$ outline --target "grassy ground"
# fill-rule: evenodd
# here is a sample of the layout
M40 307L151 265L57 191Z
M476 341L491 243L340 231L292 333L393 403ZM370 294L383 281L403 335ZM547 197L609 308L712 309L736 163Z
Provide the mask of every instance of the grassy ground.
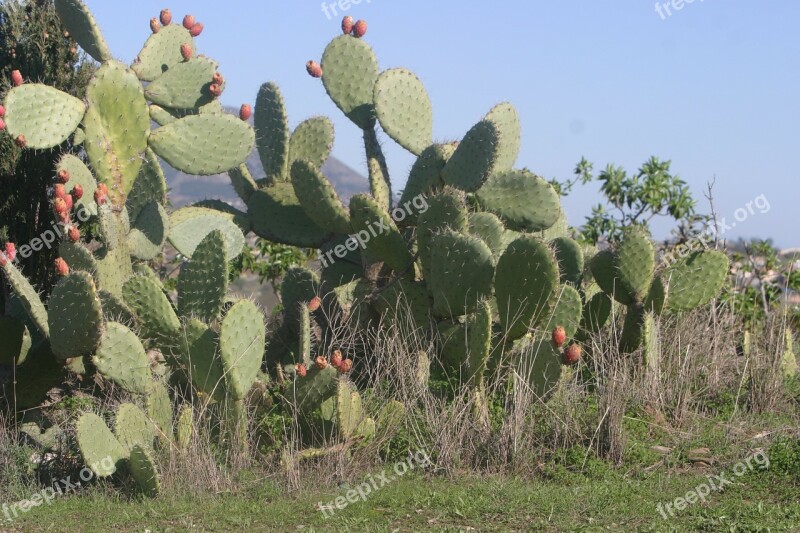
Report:
M403 477L372 493L366 500L351 504L327 518L317 508L318 502L329 502L347 493L347 487L323 491L306 491L294 497L287 496L268 483L239 494L223 494L200 500L162 498L154 501L123 500L97 493L56 500L51 505L35 508L18 520L3 526L9 531L290 531L418 531L435 530L522 531L598 531L602 530L647 531L796 531L800 524L800 493L796 485L768 473L747 474L738 478L730 470L727 475L735 480L721 491L708 494L705 503L699 502L665 519L656 508L657 502L667 503L708 481L706 474L719 475L724 469L670 476L660 473L634 480L617 473L606 475L600 480L565 473L549 481L533 481L470 477L452 480Z

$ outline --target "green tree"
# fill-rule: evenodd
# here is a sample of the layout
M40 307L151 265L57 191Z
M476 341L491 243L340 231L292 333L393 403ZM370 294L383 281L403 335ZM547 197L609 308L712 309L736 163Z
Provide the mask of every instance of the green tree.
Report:
M10 75L13 70L19 70L27 82L39 82L47 84L80 98L84 96L86 87L94 69L94 64L86 59L60 22L52 0L0 0L0 101L10 88ZM27 243L51 227L54 220L48 197L55 178L55 164L62 153L78 150L68 142L51 150L22 150L16 147L12 139L4 132L0 136L0 242L12 241L19 245ZM26 259L20 258L20 266L31 281L41 292L48 292L52 285L54 277L52 265L58 251L45 249ZM5 283L0 295L0 311L4 307Z

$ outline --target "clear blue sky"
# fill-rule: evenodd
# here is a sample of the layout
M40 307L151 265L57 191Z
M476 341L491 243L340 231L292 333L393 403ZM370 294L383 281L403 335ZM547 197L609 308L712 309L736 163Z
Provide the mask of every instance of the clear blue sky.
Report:
M652 154L668 160L701 200L706 182L717 176L715 192L718 212L732 222L736 211L763 193L771 204L769 213L751 215L726 234L726 238L773 237L779 246L800 246L800 168L793 160L800 152L800 3L795 1L696 0L662 19L651 0L580 1L500 0L489 2L426 0L363 0L345 13L369 21L368 41L376 49L382 68L406 66L422 78L434 102L435 136L440 140L458 139L496 103L509 100L519 108L523 127L523 145L519 163L548 178L567 178L582 155L601 168L611 161L633 171ZM321 9L321 0L232 0L217 2L139 0L135 2L87 0L117 58L129 63L149 33L148 20L169 6L178 22L189 11L207 28L199 40L200 51L218 60L228 85L222 101L229 106L253 101L261 83L274 80L283 88L293 126L309 116L323 114L333 118L338 132L334 155L363 173L364 161L359 132L329 101L320 82L307 77L304 66L308 59L319 59L328 41L338 33L341 13L329 20ZM580 224L598 198L595 186L580 189L564 202L571 224ZM402 188L413 159L388 141L394 188ZM667 227L657 224L656 237L665 236Z

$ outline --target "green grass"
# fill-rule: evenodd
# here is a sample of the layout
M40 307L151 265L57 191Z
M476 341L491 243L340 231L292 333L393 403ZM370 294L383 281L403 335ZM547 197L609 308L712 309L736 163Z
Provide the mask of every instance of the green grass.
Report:
M707 497L707 504L696 503L666 521L656 510L656 503L671 501L706 481L705 473L693 473L677 476L655 473L650 477L633 480L611 470L602 480L588 479L582 475L567 473L551 481L474 477L453 480L404 477L372 493L367 500L351 504L327 519L316 509L318 501L329 502L347 493L346 488L304 492L288 497L272 484L263 484L246 492L191 499L163 497L156 500L119 499L97 492L56 500L50 505L36 508L14 523L0 524L10 531L245 531L418 531L443 530L460 531L470 527L480 531L534 530L539 531L721 531L796 531L800 521L800 490L790 479L769 474L751 474L735 479L737 483ZM707 471L715 475L729 469Z

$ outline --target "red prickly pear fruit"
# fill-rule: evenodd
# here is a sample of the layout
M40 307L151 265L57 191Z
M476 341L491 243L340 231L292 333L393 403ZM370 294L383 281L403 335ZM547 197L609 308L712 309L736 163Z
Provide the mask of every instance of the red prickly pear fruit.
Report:
M57 184L54 186L54 190L53 197L56 198L62 198L62 199L66 197L66 193L65 188L63 184Z
M348 373L352 369L353 363L354 362L350 359L346 359L342 361L342 363L336 369L340 372L338 373L344 374Z
M6 125L3 119L1 117L0 119L0 131L1 131L5 130L6 126Z
M190 33L193 37L197 37L201 35L203 31L204 27L203 24L198 22L193 25L190 29Z
M65 277L69 274L70 270L68 265L64 259L59 257L55 261L55 270L57 275L61 277Z
M343 358L341 351L337 350L335 350L331 356L331 364L335 367L337 368L342 364Z
M296 369L297 375L301 377L301 378L306 377L307 373L307 369L305 365L306 364L300 364L296 365Z
M8 260L13 262L15 260L17 252L15 244L11 242L7 242L4 247L5 255L8 259Z
M163 9L160 13L160 21L163 26L167 26L171 24L172 20L172 15L170 9Z
M15 138L15 144L20 148L25 148L27 145L27 140L24 134L21 134Z
M71 242L76 243L80 240L80 232L79 230L76 226L72 226L68 231L68 237Z
M362 38L367 32L367 22L363 20L358 20L355 24L352 29L352 35L357 38Z
M104 184L100 184L96 189L94 195L95 202L99 205L102 205L106 203L108 198L108 187Z
M181 54L184 60L184 61L188 61L192 58L193 54L193 50L190 44L186 43L183 43L180 48Z
M64 184L68 183L70 179L70 173L65 169L63 169L58 172L57 176L58 180L59 183Z
M84 192L83 187L79 184L78 184L74 186L72 190L71 195L74 201L78 201L82 199Z
M563 357L563 363L566 365L573 365L577 364L580 359L582 350L579 344L570 344L565 351Z
M5 117L6 111L4 106L2 105L0 105L0 118Z
M159 32L161 28L161 25L158 19L154 18L153 17L150 21L150 28L152 32L154 34Z
M323 71L321 66L317 62L312 60L306 63L306 69L309 75L315 78L321 78L323 75Z
M252 114L252 107L248 104L243 104L240 109L240 111L239 115L240 119L244 121L248 121L251 118Z
M561 326L557 326L552 333L552 341L556 348L560 348L566 341L566 337L567 337L565 329Z
M57 215L58 219L61 224L67 224L71 221L69 212L64 211L66 212L62 213L58 213Z
M209 92L215 97L220 97L223 91L222 86L216 83L212 83L209 88Z
M60 198L55 198L54 203L53 201L53 206L55 213L60 214L67 212L68 210L67 204L64 198L58 197Z
M0 252L0 267L4 267L6 266L8 262L8 258L6 257L4 253Z
M320 308L322 301L320 297L316 296L310 300L308 304L308 308L311 313L315 312Z
M24 81L21 72L18 70L14 70L11 74L11 80L14 87L18 87L22 85Z
M323 370L328 366L328 363L324 356L320 356L315 359L315 365L316 365L318 369Z
M354 20L352 16L345 16L342 21L342 30L345 35L348 35L352 33L353 28L355 24Z
M183 25L187 30L191 30L195 23L195 18L192 14L188 14L184 17L183 21Z
M212 82L221 86L224 82L224 78L219 72L215 72L212 78Z
M67 194L64 198L65 203L66 203L68 213L69 212L71 212L74 205L74 202L72 196L68 195Z

